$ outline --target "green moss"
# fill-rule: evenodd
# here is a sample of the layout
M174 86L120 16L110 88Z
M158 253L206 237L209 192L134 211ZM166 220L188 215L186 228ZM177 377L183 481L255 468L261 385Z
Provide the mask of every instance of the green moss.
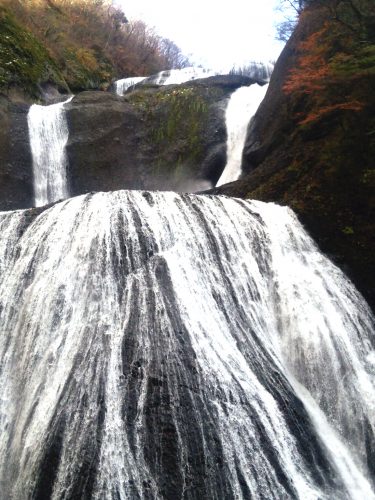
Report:
M64 71L64 76L69 85L72 90L79 90L105 88L114 76L114 70L110 62L104 56L99 48L91 49L86 49L72 47L65 52Z
M347 226L342 229L342 233L343 233L347 235L352 235L354 234L354 230L351 226Z
M0 89L7 89L13 86L19 86L25 89L26 92L33 96L38 96L38 84L42 82L53 82L60 86L66 87L66 84L55 63L51 58L46 50L30 32L21 27L10 13L5 9L0 7Z
M128 97L129 102L144 112L149 130L148 140L154 150L156 150L155 173L163 176L167 170L169 175L173 172L175 180L183 178L186 172L198 166L204 155L204 148L207 141L206 135L208 122L210 115L210 104L220 97L222 90L220 89L186 85L167 89L144 88L140 91L131 92Z

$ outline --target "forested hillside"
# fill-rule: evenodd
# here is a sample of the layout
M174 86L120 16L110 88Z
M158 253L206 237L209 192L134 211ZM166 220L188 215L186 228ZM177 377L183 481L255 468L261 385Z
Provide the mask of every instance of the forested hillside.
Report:
M112 6L110 0L0 0L0 89L7 90L13 87L20 87L32 95L39 96L38 85L50 82L65 90L69 88L73 91L87 89L106 88L113 79L136 75L147 75L166 69L182 67L187 64L187 60L176 45L171 41L160 37L142 21L129 21L121 10Z

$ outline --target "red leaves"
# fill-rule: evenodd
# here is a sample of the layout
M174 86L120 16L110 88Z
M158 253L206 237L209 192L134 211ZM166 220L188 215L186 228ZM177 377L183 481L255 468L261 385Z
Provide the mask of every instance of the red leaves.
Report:
M341 70L346 67L352 59L353 55L345 53L342 48L343 39L337 40L338 35L329 23L325 22L322 28L311 35L299 45L299 56L296 67L291 70L283 87L285 94L293 96L307 95L311 97L308 104L309 108L300 123L302 125L310 124L333 112L346 110L357 112L363 110L364 104L352 95L352 89L349 82L353 80ZM346 47L350 46L350 40L345 40Z
M328 28L326 23L323 28L317 32L313 33L306 41L300 43L299 50L301 54L297 63L297 67L290 71L288 78L283 87L285 94L312 94L325 88L327 84L327 79L332 77L330 69L326 59L327 47L323 42L324 36Z
M357 112L363 110L364 104L356 100L344 102L327 106L323 106L314 111L311 111L303 120L298 123L304 125L317 121L327 115L335 111L340 110L348 110Z

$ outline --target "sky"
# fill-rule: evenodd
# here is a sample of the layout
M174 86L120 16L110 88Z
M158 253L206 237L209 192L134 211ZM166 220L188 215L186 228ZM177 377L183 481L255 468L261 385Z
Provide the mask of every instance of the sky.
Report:
M114 4L121 7L128 19L141 19L151 27L155 27L157 33L166 38L173 40L192 61L195 65L202 64L205 68L214 70L229 69L234 66L240 66L251 61L262 61L275 60L283 47L282 43L275 40L275 23L281 19L281 13L276 11L277 0L233 0L227 1L211 0L113 0Z

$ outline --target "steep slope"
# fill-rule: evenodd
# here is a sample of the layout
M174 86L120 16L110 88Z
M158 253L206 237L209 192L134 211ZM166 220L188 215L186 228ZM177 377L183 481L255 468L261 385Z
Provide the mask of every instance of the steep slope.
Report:
M355 282L373 306L375 305L374 277L375 273L374 236L375 182L375 93L375 20L371 2L361 2L360 18L352 8L359 2L329 2L322 5L314 1L301 17L299 24L277 63L266 96L249 131L244 153L244 175L241 181L216 189L217 193L276 202L289 205L299 214L300 218L325 252L330 253Z
M189 62L173 42L159 36L142 21L128 22L123 11L117 7L113 6L111 0L30 0L26 1L14 0L0 0L0 92L9 94L15 89L25 93L25 99L43 97L43 87L48 84L66 92L69 87L72 92L93 89L106 89L114 79L136 74L151 74L169 68L180 68Z

